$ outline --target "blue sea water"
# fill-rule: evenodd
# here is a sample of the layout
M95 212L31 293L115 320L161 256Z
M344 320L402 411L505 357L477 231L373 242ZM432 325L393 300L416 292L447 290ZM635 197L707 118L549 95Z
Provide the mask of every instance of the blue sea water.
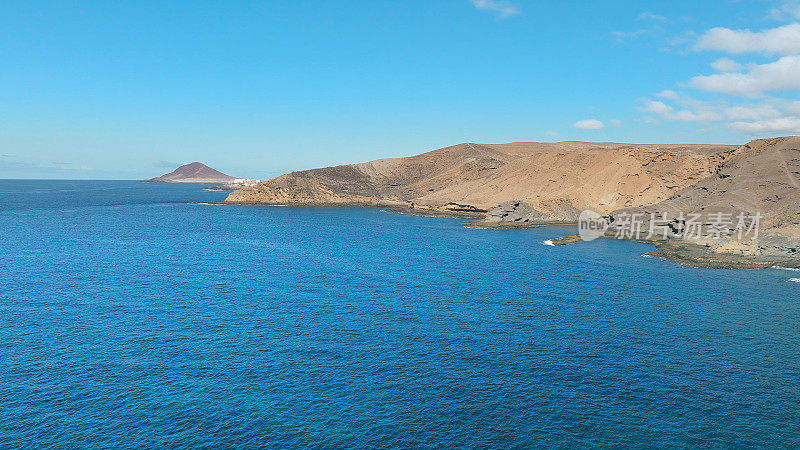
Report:
M543 246L542 241L572 233L572 229L555 227L511 231L467 229L456 219L407 216L369 208L302 208L206 205L191 202L224 199L225 193L204 191L201 185L150 184L124 181L4 181L0 181L0 447L489 447L799 447L800 438L800 283L788 281L799 274L781 270L721 270L690 268L643 255L648 245L606 239L562 247Z

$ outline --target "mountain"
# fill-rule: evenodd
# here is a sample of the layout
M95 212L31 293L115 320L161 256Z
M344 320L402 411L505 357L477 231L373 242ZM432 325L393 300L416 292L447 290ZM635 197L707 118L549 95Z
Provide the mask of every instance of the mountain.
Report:
M423 214L465 215L478 218L474 225L500 227L528 226L545 223L575 223L581 211L589 209L598 212L612 222L611 232L623 222L613 220L632 213L667 213L676 225L682 213L762 214L760 237L743 243L725 239L692 242L692 246L712 252L742 255L774 255L800 262L800 137L790 137L756 140L744 145L591 143L585 142L483 144L465 143L406 158L382 159L364 163L292 172L231 193L225 201L229 203L276 203L294 205L377 205Z
M406 158L384 159L365 163L293 172L232 193L227 201L302 204L377 204L439 211L462 210L488 211L507 201L523 202L553 221L573 221L581 209L592 209L604 213L627 207L649 205L668 198L676 192L712 174L718 165L735 150L736 146L683 144L664 144L646 145L578 142L538 143L519 142L507 144L461 144Z
M162 176L142 181L151 182L186 183L228 183L233 182L236 178L213 169L206 165L199 162L194 162L181 166L171 172Z

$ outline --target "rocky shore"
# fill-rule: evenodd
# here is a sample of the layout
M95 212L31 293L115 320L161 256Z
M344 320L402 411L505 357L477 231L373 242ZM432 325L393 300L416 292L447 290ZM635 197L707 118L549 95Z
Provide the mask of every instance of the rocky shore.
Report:
M655 257L660 257L674 262L696 267L736 269L757 269L774 267L793 268L800 268L800 258L795 257L788 253L754 254L715 252L712 246L674 239L669 240L628 239L636 242L653 245L656 249L646 254ZM580 235L570 235L550 240L550 243L555 246L560 246L580 243L582 240ZM618 238L612 234L603 237L609 239Z
M411 214L470 218L469 227L510 229L577 223L582 211L591 210L608 222L609 234L656 245L654 255L689 264L708 267L768 267L774 265L797 267L800 257L800 136L753 141L741 146L686 144L628 144L569 142L555 143L461 144L410 157L295 172L233 191L224 202L230 204L275 204L305 206L379 206L391 211ZM646 239L619 231L631 217L642 219L638 226L648 229L657 216L668 229L661 239ZM759 230L745 239L733 239L737 232L736 217L759 217ZM717 231L717 237L684 239L691 227ZM569 237L554 241L554 245L580 240ZM697 224L685 218L702 217Z

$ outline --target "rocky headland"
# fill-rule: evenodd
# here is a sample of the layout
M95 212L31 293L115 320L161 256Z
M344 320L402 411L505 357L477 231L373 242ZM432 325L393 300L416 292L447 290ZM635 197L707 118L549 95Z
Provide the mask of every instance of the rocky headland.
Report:
M758 267L775 264L795 266L800 260L800 137L796 136L753 141L744 145L587 143L583 142L484 144L464 143L415 156L294 172L231 192L225 203L335 206L340 205L381 206L391 210L428 215L444 215L473 218L469 226L507 228L576 223L582 210L596 211L608 221L607 237L618 237L654 243L659 247L657 254L687 263L720 267ZM761 217L757 235L737 236L737 217L756 217ZM697 217L695 227L713 227L715 236L687 236L686 216ZM622 228L632 216L642 223L643 235L633 235ZM660 227L651 227L650 219L657 216ZM726 220L710 220L718 214Z

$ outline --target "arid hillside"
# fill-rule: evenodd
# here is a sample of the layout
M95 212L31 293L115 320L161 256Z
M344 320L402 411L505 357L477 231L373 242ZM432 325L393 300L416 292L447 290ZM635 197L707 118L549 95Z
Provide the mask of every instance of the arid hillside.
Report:
M745 240L707 239L703 243L720 251L754 254L785 253L800 253L800 242L795 238L800 237L800 137L784 137L753 141L737 149L715 170L713 175L679 191L666 200L650 205L616 211L612 215L644 213L646 225L651 213L676 221L682 214L684 218L694 215L700 218L699 224L706 229L710 227L721 229L724 235L736 233L737 216L749 217L759 216L759 240L755 241Z
M364 163L294 172L232 193L227 201L253 203L321 204L385 204L438 210L467 209L487 211L506 201L522 201L555 220L574 220L575 211L589 208L605 213L621 208L648 205L667 199L677 192L713 174L719 165L736 150L735 146L713 145L665 144L642 145L606 143L562 142L555 143L461 144L406 158L384 159Z
M754 141L739 148L725 161L718 167L714 174L680 191L668 199L643 209L650 211L677 212L696 212L707 210L729 213L745 212L750 214L761 213L764 217L764 223L776 227L790 227L800 223L800 137L790 137Z

